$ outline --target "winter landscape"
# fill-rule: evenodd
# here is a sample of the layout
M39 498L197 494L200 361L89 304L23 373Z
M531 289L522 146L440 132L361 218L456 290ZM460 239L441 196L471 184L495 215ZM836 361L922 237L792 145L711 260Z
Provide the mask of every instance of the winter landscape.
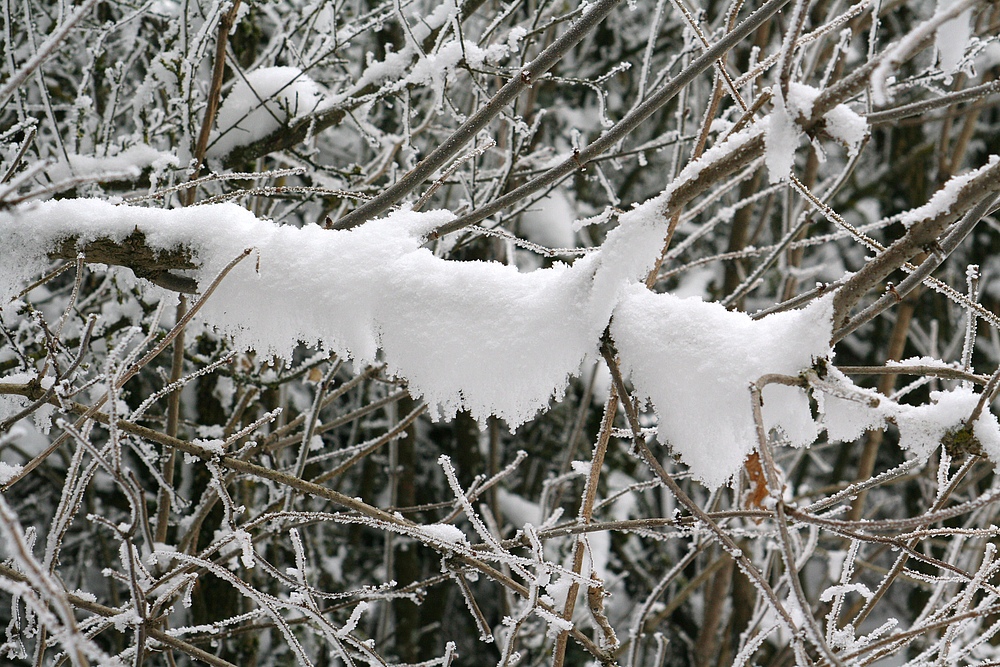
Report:
M0 133L0 664L101 666L596 665L695 667L1000 666L1000 402L1000 5L986 0L732 0L512 0L3 0Z

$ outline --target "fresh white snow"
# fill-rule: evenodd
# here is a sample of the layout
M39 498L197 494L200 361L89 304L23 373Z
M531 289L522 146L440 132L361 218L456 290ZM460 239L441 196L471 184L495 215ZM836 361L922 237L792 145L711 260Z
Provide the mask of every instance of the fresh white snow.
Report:
M323 103L326 95L322 87L296 67L268 67L255 70L236 82L221 105L217 117L217 130L210 142L208 156L214 158L224 157L236 147L247 145L267 136L291 120L312 113Z
M814 103L821 90L807 85L792 81L789 85L787 101L783 99L781 91L777 86L773 87L773 111L761 122L765 132L765 163L768 169L769 181L773 184L787 179L794 164L794 154L801 141L803 132L797 120L811 118ZM824 129L829 135L848 149L849 155L855 155L868 134L868 122L845 104L840 104L823 114Z
M768 117L765 136L765 161L768 171L769 182L773 184L787 179L794 164L794 155L800 139L801 130L795 120L792 110L786 106L780 89L775 85L772 92L774 109Z
M461 262L442 259L423 246L424 236L453 217L450 212L400 210L349 231L277 225L231 203L168 210L118 205L92 198L31 203L0 214L0 242L6 250L0 269L0 299L4 304L48 265L47 250L64 238L74 237L83 243L101 237L120 240L140 229L153 249L189 248L200 268L193 272L202 290L248 248L253 252L228 274L198 314L204 322L233 339L237 347L288 359L299 342L317 346L361 364L382 360L390 373L407 380L410 392L427 400L433 418L447 418L466 408L481 422L493 414L516 427L562 396L571 377L596 358L600 339L609 322L623 365L640 398L650 401L657 415L658 435L689 467L693 476L713 488L730 480L757 445L748 387L766 373L796 376L820 359L830 359L831 303L828 297L800 310L771 315L758 321L713 303L650 292L640 283L659 253L666 223L662 208L676 185L705 164L696 161L661 195L624 214L601 248L573 262L522 273L516 267L495 262ZM853 438L892 419L899 424L904 446L920 456L972 411L977 396L969 390L936 393L927 407L900 406L852 383L832 368L824 386L813 393L820 405L821 421L814 420L805 389L771 384L763 389L765 427L793 446L809 446L824 427L832 440ZM991 458L1000 461L1000 428L988 410L973 428ZM750 132L737 134L709 151L712 160L748 140ZM947 207L943 195L928 203L935 211Z
M766 373L796 375L830 353L831 302L827 297L803 310L774 314L754 322L746 313L728 311L717 303L706 303L696 298L680 299L670 294L655 294L638 285L631 288L616 309L610 330L622 359L622 369L628 373L639 397L651 401L658 415L658 439L671 447L689 467L693 476L712 488L727 482L757 445L749 387ZM799 446L812 442L818 430L813 421L805 391L794 388L767 386L763 391L765 421L784 430Z
M450 524L432 524L420 526L418 530L420 534L427 537L429 540L446 545L467 545L468 541L460 528Z
M972 34L972 28L971 24L972 12L971 8L966 10L956 17L942 24L935 33L935 48L938 52L940 69L948 75L946 82L951 83L951 75L958 71L960 62L964 56ZM938 7L939 13L953 4L955 0L939 0Z

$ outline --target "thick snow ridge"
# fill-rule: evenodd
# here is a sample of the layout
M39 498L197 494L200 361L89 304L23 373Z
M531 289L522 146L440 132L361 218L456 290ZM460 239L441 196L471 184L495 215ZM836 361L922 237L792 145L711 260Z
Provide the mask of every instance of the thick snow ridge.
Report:
M447 211L412 212L404 209L351 230L280 226L231 203L167 210L121 205L94 199L61 200L27 204L0 215L0 243L5 257L0 266L0 303L5 304L48 265L47 251L67 237L84 244L100 237L120 241L139 229L152 249L188 248L199 267L194 276L204 290L233 259L251 248L252 254L233 268L200 310L198 317L242 348L289 359L298 343L317 346L360 364L383 361L389 372L407 381L411 393L426 399L433 417L446 418L465 408L481 422L494 415L517 427L563 396L569 381L587 359L595 358L603 332L608 326L639 399L650 401L658 417L658 438L682 458L695 478L714 488L730 480L757 445L748 386L769 372L794 376L830 355L831 303L828 297L801 309L754 320L710 302L650 292L640 283L659 255L666 222L659 197L623 215L600 249L574 262L522 273L516 267L495 262L462 262L442 259L423 246L426 234L454 217ZM923 423L954 403L964 410L973 397L951 402L942 394L935 409L910 415L883 407L854 419L858 402L826 400L830 425L814 419L806 392L796 387L768 385L763 392L765 426L796 446L811 445L825 425L833 438L856 435L891 418L911 422L920 433L938 433ZM977 426L976 433L1000 459L1000 430L994 420ZM912 437L910 450L922 455L929 437ZM866 400L845 377L836 381ZM947 410L949 425L960 409Z

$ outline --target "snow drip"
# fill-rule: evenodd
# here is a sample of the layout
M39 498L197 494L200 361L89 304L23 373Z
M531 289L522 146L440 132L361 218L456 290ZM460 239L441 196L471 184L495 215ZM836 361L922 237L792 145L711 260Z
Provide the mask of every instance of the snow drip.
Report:
M795 161L795 152L801 142L803 132L797 120L811 117L814 103L821 91L813 87L794 82L789 85L787 100L783 99L782 93L778 85L772 88L774 110L759 123L765 132L765 163L768 169L769 183L774 184L788 179ZM824 128L831 137L846 147L849 155L854 157L868 133L867 121L846 105L840 103L823 115Z

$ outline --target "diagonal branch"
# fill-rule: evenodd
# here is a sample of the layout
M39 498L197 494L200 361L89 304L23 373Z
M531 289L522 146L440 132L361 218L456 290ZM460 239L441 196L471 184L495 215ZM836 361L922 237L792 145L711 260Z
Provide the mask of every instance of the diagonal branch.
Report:
M435 230L431 238L436 238L477 223L538 191L552 186L568 174L583 167L625 138L638 126L680 93L691 81L711 66L742 40L777 13L789 0L769 0L695 60L678 75L640 104L603 135L573 156L534 179L489 203ZM748 160L736 166L732 171L747 164ZM763 140L759 150L763 153Z
M533 82L551 69L562 57L588 34L619 4L622 0L600 0L590 8L564 33L501 88L488 103L484 105L425 158L397 182L383 191L380 195L341 218L336 224L337 229L353 228L382 213L419 186L436 171L443 166L496 117L523 91L531 86ZM771 0L772 3L783 3L789 0Z

